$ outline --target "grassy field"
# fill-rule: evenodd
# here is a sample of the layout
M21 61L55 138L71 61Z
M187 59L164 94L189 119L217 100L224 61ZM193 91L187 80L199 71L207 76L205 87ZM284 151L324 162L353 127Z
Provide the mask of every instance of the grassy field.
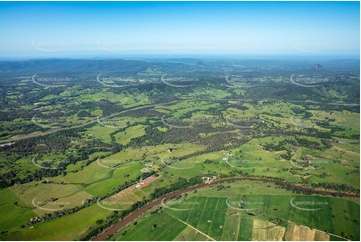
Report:
M62 217L58 219L47 222L34 225L34 228L30 228L28 227L15 231L4 238L6 240L75 240L80 238L80 236L86 232L86 229L98 220L106 216L112 212L105 209L100 208L98 205L94 204L76 213L69 216Z
M204 97L217 99L226 98L231 95L229 93L229 92L217 89L217 90L213 88L203 88L201 91L196 89L195 91L189 93L185 98L196 98L200 96Z
M360 115L361 114L348 111L341 111L343 112L335 111L328 111L312 110L310 111L317 119L322 120L327 118L330 119L335 119L335 121L334 122L330 122L330 124L339 126L344 127L350 128L354 131L359 133L360 131Z
M29 183L19 185L15 185L10 188L13 193L29 208L39 216L52 210L58 210L75 207L81 205L85 200L96 196L100 196L111 192L126 181L134 180L136 176L141 175L141 169L146 166L136 161L126 163L135 157L136 151L130 148L125 154L119 153L113 155L106 158L95 161L77 172L69 172L67 175L50 178L46 178L47 182L34 181ZM100 154L93 154L92 157L95 157ZM50 202L55 199L57 202ZM68 169L73 169L76 167L71 167ZM111 169L115 166L115 169ZM124 162L124 164L119 164Z
M242 218L238 215L240 214L236 212L237 213L228 213L223 227L222 228L223 230L221 240L226 241L236 241L238 240L238 236L241 219Z
M85 166L86 168L86 163L88 160L88 159L86 160L79 161L75 164L69 164L66 169L66 172L69 173L74 172L78 172L80 170L84 169ZM90 155L89 154L89 159L97 158L97 157L109 155L111 153L109 152L96 152Z
M146 94L133 93L131 94L123 92L124 93L116 94L112 92L107 88L104 88L105 91L99 92L95 92L92 90L88 88L80 91L78 89L75 95L70 92L68 92L64 95L72 97L74 101L79 102L98 102L102 99L106 99L119 104L119 105L123 105L128 108L144 104L145 105L150 103Z
M238 240L244 241L248 241L252 240L253 222L254 221L250 218L245 217L241 217L240 220L241 220L238 233Z
M86 192L95 196L100 196L113 191L120 185L127 181L133 180L137 176L141 174L141 169L145 166L137 162L125 163L115 169L111 169L115 164L119 164L121 160L117 160L114 158L118 156L111 156L103 160L104 164L101 167L101 160L99 163L96 161L92 163L81 171L74 173L70 173L63 178L70 183L75 184L83 187ZM119 161L114 163L110 166L110 162L104 162L107 161L114 161ZM126 174L130 176L125 177ZM103 166L107 166L110 168L105 167Z
M198 189L197 193L191 192L179 199L166 201L160 214L140 216L137 226L129 225L120 230L113 238L117 240L145 240L144 230L153 233L150 240L172 240L187 237L175 224L179 224L175 218L189 225L187 231L198 230L216 240L270 240L279 239L290 235L288 220L292 222L305 231L316 231L311 228L332 233L338 235L345 234L348 238L359 239L359 228L353 220L358 221L359 217L359 203L354 201L324 196L316 196L296 195L291 192L278 188L273 185L269 186L260 182L247 181L229 182L231 187L223 190L216 191L214 187ZM160 219L168 222L164 229L170 231L169 237L159 231L157 235L153 235L154 231L151 227L160 216L164 216ZM327 237L326 233L318 232L310 232L307 238L311 240L318 239L323 240ZM241 207L240 201L245 202ZM295 207L291 206L291 199ZM312 209L306 211L300 209Z
M61 179L57 177L49 180L49 184L37 182L35 181L30 183L18 185L11 187L11 191L29 208L35 213L39 216L41 216L46 213L49 213L49 210L59 210L67 208L70 208L81 205L83 201L92 197L92 195L78 188L78 186L70 184L61 184ZM55 198L57 202L52 202Z
M220 105L217 103L209 103L205 101L193 102L195 101L183 101L185 102L180 102L173 105L162 106L162 105L156 107L155 110L165 113L166 115L165 119L168 118L172 119L181 117L185 114L189 112L195 113L198 112L205 112L211 108L218 108Z
M197 194L190 194L186 201L196 202L189 211L180 213L172 210L163 209L170 219L164 228L171 232L160 234L153 233L156 240L170 240L182 236L204 240L208 238L175 219L179 219L215 239L240 240L248 240L254 238L263 238L265 231L261 229L257 232L253 231L254 221L253 216L238 214L226 216L235 211L226 205L227 198L240 199L247 199L251 202L256 203L262 202L267 205L263 210L265 214L263 219L271 219L277 217L314 228L340 235L342 233L348 236L357 234L359 230L357 223L351 221L358 219L354 216L359 214L359 204L345 200L333 198L310 200L332 204L332 211L325 209L312 216L311 221L308 214L300 210L290 210L289 200L294 196L285 194L284 190L267 187L267 192L278 196L264 196L264 186L253 182L231 183L232 189L216 191L212 189L200 189ZM130 166L123 169L109 169L102 166L96 161L75 173L69 173L64 177L49 179L50 184L34 183L12 187L12 191L29 207L26 219L18 216L17 226L26 222L29 217L43 214L44 210L34 208L31 202L35 196L39 199L46 200L52 197L59 198L58 202L67 201L77 205L86 198L96 195L101 195L111 191L125 180L123 174L134 174L134 171L140 171L145 165L135 161L142 160L142 155L159 165L161 156L167 159L179 152L191 153L204 147L188 144L175 146L174 152L171 154L166 151L170 144L153 147L143 147L139 149L128 149L98 161L105 166L115 166L124 161L131 159L135 162L126 163ZM186 160L172 164L164 169L165 174L149 186L134 192L121 200L125 204L140 200L144 196L148 196L153 189L160 186L165 186L179 177L192 177L203 172L222 174L229 171L223 159L225 155L221 151L202 155ZM276 161L276 157L281 153L266 151L262 149L262 144L283 140L286 137L267 137L259 140L253 140L235 149L229 151L237 156L239 150L242 150L243 160L261 160L262 162L252 163L256 166L256 173L260 170L270 167L278 169L285 165L292 166L287 162ZM52 222L36 225L33 230L25 228L7 237L13 239L20 239L25 237L47 239L47 238L72 239L79 233L79 225L67 233L65 227L57 233L48 233L43 231L58 223ZM350 151L342 154L341 160L346 160L354 166L357 153ZM335 171L335 175L340 174L339 166L346 167L336 163L326 163L325 168ZM331 149L323 153L324 157L335 156L335 151ZM317 155L316 151L301 149L300 154L310 154ZM205 159L211 159L217 163L203 165ZM240 188L244 195L235 197L235 191L239 191ZM228 163L238 166L237 162L228 159ZM332 223L321 223L330 218ZM318 170L308 170L311 174ZM119 236L123 241L128 239ZM106 160L118 161L110 163ZM60 222L65 218L55 220ZM336 147L348 148L341 145ZM290 180L288 173L285 177ZM67 217L79 216L75 214ZM310 178L316 177L317 173ZM343 214L345 218L340 219Z
M128 144L132 138L134 138L142 136L145 134L145 130L143 130L147 127L143 125L138 125L134 126L127 128L122 132L117 133L114 135L116 139L117 143L124 145Z
M202 234L190 227L186 227L178 236L173 239L175 241L187 240L188 241L209 241L210 239L204 235Z
M358 168L360 158L359 153L350 150L346 144L341 148L335 145L334 147L323 151L301 147L297 150L293 149L294 157L294 162L280 158L280 154L285 154L288 150L275 151L263 150L264 144L271 143L276 144L284 139L293 140L292 136L283 136L277 137L274 136L251 140L238 148L225 151L234 155L228 158L227 163L229 163L233 169L240 170L256 175L264 175L284 178L288 181L292 182L296 182L300 181L301 177L307 177L312 182L323 182L325 181L339 183L340 181L348 185L359 188L359 174L352 171ZM309 169L303 171L299 169L295 175L281 170L283 168L296 168L305 164L303 163L296 163L303 157L309 157L311 161L311 165ZM300 136L300 138L318 142L318 139ZM255 168L255 171L251 173L251 168ZM355 145L350 144L351 147Z
M1 234L0 238L6 240L77 240L99 219L103 219L112 212L95 204L71 215L38 224L31 228L27 225L21 228L30 218L43 215L53 209L73 208L80 205L87 199L113 193L121 184L134 179L145 171L156 170L162 166L158 179L147 187L126 190L103 200L103 206L111 208L127 208L133 203L149 196L156 188L168 186L182 177L229 175L231 171L242 171L251 175L281 178L293 183L318 183L325 182L343 184L360 189L359 169L360 155L359 140L351 137L360 133L360 118L358 113L347 111L322 111L319 105L305 106L283 102L262 101L227 106L230 102L218 103L211 101L189 101L195 99L227 98L231 96L231 92L206 87L203 93L197 90L184 95L175 94L185 100L171 105L158 105L151 109L163 113L166 119L182 119L186 125L194 126L199 120L210 119L213 123L211 128L202 132L199 136L210 138L221 131L215 129L227 128L227 133L235 133L241 138L252 137L240 128L231 131L220 116L236 119L255 119L255 126L261 122L265 125L260 132L277 130L296 131L300 134L291 136L279 135L253 139L235 148L216 151L181 160L177 158L207 149L199 140L174 144L167 143L154 146L130 147L112 155L108 152L97 152L90 155L89 159L106 156L87 165L87 159L67 166L66 174L53 177L43 177L39 180L22 184L18 182L9 188L0 190L1 197L0 210L3 216L0 220L1 231L10 230L5 234ZM335 240L344 235L353 240L359 240L359 223L360 210L359 201L336 197L300 195L278 188L274 185L250 181L224 182L225 188L218 185L191 192L179 199L177 204L172 200L166 202L160 213L150 214L150 210L136 220L137 224L132 223L119 231L113 238L119 240L258 240L291 239L323 240L329 238ZM111 133L124 126L123 131L114 134L115 142L125 146L130 144L132 139L146 135L145 117L135 118L114 113L114 117L78 133L82 136L71 141L70 149L61 154L50 153L34 160L39 164L46 160L54 160L53 168L69 154L74 154L89 141L100 141L110 144L112 140ZM68 89L59 95L70 98L69 104L88 102L102 102L103 98L124 109L151 103L146 94L122 92L116 94L104 87L100 93L86 88L80 91ZM332 127L320 127L315 122L335 118L329 126L347 129L332 133L331 148L322 150L289 144L299 138L322 145L321 139L305 133L312 125L317 131L330 132ZM1 173L14 171L20 179L41 168L33 164L30 156L21 158L13 162L8 161L5 155L0 154ZM59 96L52 94L41 98L41 107L44 114L59 110L66 110L67 104L61 102L51 105ZM80 122L76 112L67 117L68 125L85 122L103 114L103 110L97 106L92 109L85 109L92 114ZM156 128L163 133L173 129L159 122L161 117L153 117L150 123L156 123ZM277 144L285 140L289 141L282 150L275 151L264 148L268 144ZM13 123L32 125L29 120L18 118ZM311 160L307 169L300 169L304 160ZM12 126L12 122L2 122L4 130ZM295 161L282 158L289 151ZM136 126L127 126L125 119L132 119L129 125L139 122ZM313 115L310 119L302 120L306 112ZM233 90L242 98L245 90ZM34 109L32 105L22 105L23 110ZM191 119L188 123L184 121L184 114ZM165 164L170 161L176 161L171 164ZM329 235L319 231L328 231ZM168 148L174 149L169 153Z
M267 103L259 102L258 105L244 104L250 109L243 111L234 108L230 108L224 111L224 115L232 115L238 118L245 117L249 117L258 114L265 120L275 125L293 130L300 129L300 126L312 127L312 126L321 131L330 131L327 128L321 127L316 124L317 121L323 121L326 119L336 119L330 123L333 127L339 126L347 129L348 130L335 132L335 136L343 136L341 135L349 136L353 134L359 134L360 130L359 126L360 122L359 113L347 111L328 111L318 110L317 106L315 110L306 110L306 108L301 105L292 104L287 102L283 102ZM292 109L297 109L310 112L313 116L309 119L302 121L303 115L298 115L293 112Z
M157 213L152 215L148 214L146 218L138 222L138 224L128 226L126 230L122 231L119 237L117 237L117 240L133 241L156 240L172 240L184 230L187 226L170 215L165 212ZM122 233L126 233L123 236Z
M286 139L294 139L290 136L281 136L279 137L268 137L252 140L235 149L227 150L224 153L220 152L209 153L204 155L196 156L190 159L179 161L169 165L163 170L171 177L190 177L204 173L228 174L229 170L241 171L260 176L265 175L283 178L291 182L300 182L302 177L308 178L310 182L321 182L325 181L340 182L359 188L359 178L358 173L352 172L358 167L359 153L351 151L337 147L330 148L324 151L313 150L303 147L295 151L294 162L280 158L280 155L286 154L287 150L277 151L268 151L263 148L266 143L277 143ZM304 156L311 157L311 167L305 171L299 170L294 174L283 171L283 168L296 169L305 164L297 162ZM205 159L210 159L216 162L212 164L204 164ZM301 137L301 138L318 142L316 138ZM164 158L163 161L167 162L171 158ZM160 164L158 160L154 163ZM164 157L168 156L165 153ZM232 156L227 155L232 153Z
M111 141L110 133L114 132L117 129L112 129L108 127L100 126L93 126L95 127L88 128L87 131L83 133L84 135L82 136L86 139L101 139L103 142L110 143Z
M34 212L33 213L26 204L21 200L8 188L2 189L0 191L1 200L0 209L2 211L2 215L0 218L0 225L1 231L9 230L10 232L13 228L17 228L29 221L30 218L37 216ZM1 238L3 238L1 234Z
M158 130L162 132L166 132L168 129L169 128L163 127L157 127Z

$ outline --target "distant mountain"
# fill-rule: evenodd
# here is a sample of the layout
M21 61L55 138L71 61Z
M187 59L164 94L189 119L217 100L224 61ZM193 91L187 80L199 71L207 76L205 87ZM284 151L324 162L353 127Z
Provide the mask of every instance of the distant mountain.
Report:
M4 74L13 72L19 74L30 74L32 75L38 73L57 73L61 72L72 73L86 73L84 72L93 73L115 72L128 73L134 73L139 72L145 70L149 67L154 65L148 62L129 60L87 60L65 59L44 59L42 60L11 61L0 61L0 73Z
M322 65L318 64L316 64L311 68L314 69L325 69Z
M199 66L205 66L205 65L202 61L198 61L197 64Z

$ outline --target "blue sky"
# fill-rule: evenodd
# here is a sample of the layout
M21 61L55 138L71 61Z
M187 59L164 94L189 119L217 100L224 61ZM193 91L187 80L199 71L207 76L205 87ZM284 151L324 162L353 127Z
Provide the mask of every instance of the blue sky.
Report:
M358 54L360 43L360 9L359 2L34 2L0 2L0 31L3 35L0 39L0 56L47 56L51 57L81 54L97 55L152 54L260 54L297 54L304 55L327 54Z

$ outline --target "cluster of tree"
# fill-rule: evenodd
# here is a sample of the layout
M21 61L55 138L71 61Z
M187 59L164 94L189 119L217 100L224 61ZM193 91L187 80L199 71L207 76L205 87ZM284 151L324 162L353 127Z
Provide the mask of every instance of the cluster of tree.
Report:
M65 130L59 131L55 133L51 133L45 136L32 137L30 138L21 140L10 146L5 146L0 149L1 153L18 154L24 157L34 154L41 153L47 153L62 152L66 151L69 147L71 140L75 139L80 138L78 131L74 129L72 130Z
M68 154L64 161L58 163L57 166L53 166L51 162L42 162L42 166L55 169L38 168L34 166L34 170L26 171L24 176L20 178L18 170L22 168L17 165L16 161L21 158L36 154L35 160L41 159L41 154L63 153L69 149L69 145L71 140L79 139L80 135L74 130L64 130L57 133L50 134L46 136L35 137L23 140L22 140L11 146L7 146L0 148L7 161L0 165L10 171L6 172L0 174L0 188L3 188L11 186L17 183L22 184L34 181L40 181L45 177L52 177L60 175L66 175L66 169L68 165L75 164L79 161L90 159L85 163L88 165L95 161L97 158L88 159L90 154L101 151L107 151L112 153L110 155L119 152L124 147L121 145L116 143L108 144L98 140L93 140L89 142L87 147L83 147L78 149L76 154Z
M230 186L225 186L222 184L220 184L216 186L216 189L217 191L224 190L227 188L230 188Z
M302 138L300 138L296 136L297 137L291 138L287 138L277 143L267 143L263 145L264 149L266 150L277 151L288 150L290 149L286 147L290 145L295 146L300 146L316 150L324 150L332 147L331 143L329 140L325 139L321 139L322 146L319 142L306 139ZM284 155L283 158L289 158L290 154Z
M346 185L346 184L333 183L325 182L321 182L317 183L312 183L310 187L319 188L329 189L337 191L347 192L359 194L360 192L360 190L354 187Z
M180 190L187 187L202 183L204 181L199 177L195 177L187 179L185 178L180 178L176 183L172 183L169 187L161 187L157 188L149 195L150 199L151 200L164 196L164 195L173 191Z
M162 209L161 205L160 207L155 209L155 210L151 212L152 215L157 213L161 213Z

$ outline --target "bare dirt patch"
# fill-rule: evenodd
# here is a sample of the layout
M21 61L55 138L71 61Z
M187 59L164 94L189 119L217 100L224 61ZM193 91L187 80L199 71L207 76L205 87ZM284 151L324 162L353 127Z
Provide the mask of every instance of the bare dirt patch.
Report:
M128 188L123 190L118 193L115 194L110 197L109 198L109 199L111 203L115 203L131 194L135 191L137 190L136 187L136 185L133 185L129 187ZM141 187L144 187L149 185L157 179L158 177L151 176L145 179L141 182Z
M314 230L306 226L299 225L289 222L288 225L287 231L285 237L286 240L291 241L329 241L330 237L327 233L318 230Z
M252 241L266 241L264 240L271 241L282 241L282 239L285 233L286 229L286 228L277 225L266 220L256 220L256 218L253 222Z
M236 216L240 215L240 212L232 212L227 216L238 215Z
M316 231L314 239L316 241L330 241L330 237L327 233L322 231L316 230Z

